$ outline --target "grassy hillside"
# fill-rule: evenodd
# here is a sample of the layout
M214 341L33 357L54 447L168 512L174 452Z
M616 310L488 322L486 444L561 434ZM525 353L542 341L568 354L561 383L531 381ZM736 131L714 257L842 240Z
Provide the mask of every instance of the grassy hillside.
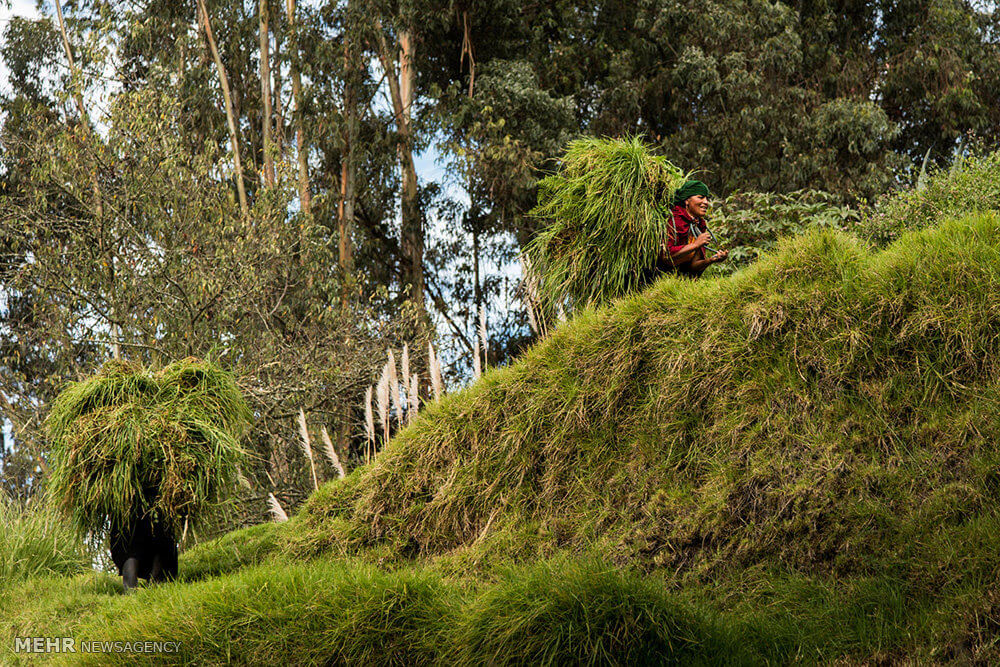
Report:
M320 489L288 524L254 527L190 551L182 560L182 581L118 597L114 581L94 575L0 587L0 608L19 610L0 621L0 661L21 659L10 653L13 635L67 633L80 637L153 637L184 642L178 661L273 663L286 654L310 663L382 660L387 663L532 662L758 662L1000 659L1000 592L996 587L1000 538L1000 216L988 213L946 221L873 252L843 233L819 232L785 242L777 252L731 277L693 282L667 277L642 294L580 314L510 367L491 372L475 385L429 406L371 465Z
M1000 228L995 215L961 219L912 235L874 256L843 234L817 233L787 242L778 253L729 279L699 282L669 279L606 310L585 312L515 364L432 406L364 472L320 490L308 504L292 546L312 551L382 547L389 555L407 558L466 552L471 559L501 551L515 558L597 546L619 563L701 576L762 563L814 573L870 572L903 565L928 575L954 556L949 546L992 533L994 500L1000 489L1000 396L997 392L1000 343Z

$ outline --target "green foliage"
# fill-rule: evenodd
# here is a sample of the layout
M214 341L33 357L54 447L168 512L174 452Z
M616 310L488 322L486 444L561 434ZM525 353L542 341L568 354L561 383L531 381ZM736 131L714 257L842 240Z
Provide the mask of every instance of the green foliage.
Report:
M625 140L583 138L568 144L559 173L539 181L538 205L531 213L547 223L525 249L539 278L542 301L549 309L566 302L575 308L604 303L633 291L641 284L646 271L655 264L660 245L667 233L666 209L674 192L685 180L684 172L653 152L639 137Z
M180 560L178 578L183 581L194 581L215 576L257 564L279 551L289 532L285 523L266 522L229 532L216 539L198 544L186 551Z
M8 294L13 316L2 323L17 334L0 335L0 354L19 449L28 465L48 447L38 424L66 380L80 378L111 356L115 344L125 358L156 368L190 356L221 359L243 386L256 388L246 396L256 414L294 415L305 406L316 438L324 415L343 458L352 458L350 437L362 430L345 427L360 416L361 399L386 347L421 329L417 314L397 308L383 311L384 300L362 298L337 269L337 243L330 243L319 217L292 216L289 210L295 187L285 164L275 187L257 189L249 216L242 216L233 194L230 158L209 143L191 139L185 107L161 92L145 90L117 95L103 120L108 132L82 135L76 130L38 125L13 145L32 169L18 174L28 181L3 192L0 238L10 239L21 255L4 274L2 290ZM303 498L313 484L293 419L259 419L244 444L252 455L246 474L256 500L231 507L233 513L214 517L223 527L257 522L267 515L259 490L273 486L263 468L270 464L284 472L273 479L292 498ZM93 173L98 173L103 205L100 225L94 219ZM7 364L9 358L41 360L28 367ZM336 474L321 465L319 475Z
M943 219L976 211L1000 211L1000 150L982 155L974 155L961 158L948 169L937 170L925 177L919 186L887 195L865 211L856 228L860 235L877 246L886 246L908 230L922 229L936 225Z
M70 385L56 398L46 424L51 442L52 475L48 487L61 509L74 517L80 528L100 533L109 525L124 526L136 516L150 514L178 529L189 516L192 520L230 494L246 455L239 442L251 425L253 416L232 376L211 363L188 359L169 365L156 373L118 361L109 362L93 377Z
M105 601L78 631L81 637L104 638L143 637L153 641L180 641L180 652L147 658L172 664L286 664L291 660L298 664L431 664L441 647L440 636L447 626L456 622L455 606L460 599L458 590L443 583L439 578L415 570L386 573L354 562L316 562L305 564L266 564L214 580L185 585L166 585L143 590L139 594ZM137 656L123 654L82 656L84 664L133 663Z
M802 234L812 229L834 229L847 230L857 218L857 212L837 204L838 198L828 193L811 190L786 194L747 192L734 193L713 206L710 227L730 253L726 262L716 265L716 271L730 273L751 263L774 248L780 239Z
M83 543L74 527L69 524L49 505L33 504L27 507L19 506L4 495L0 495L0 588L25 579L54 575L72 575L87 569L91 563L91 554Z
M475 94L471 97L458 85L443 99L440 109L444 122L452 131L452 139L441 147L455 153L455 164L462 170L470 189L470 196L477 207L489 210L492 227L518 229L525 225L524 215L533 206L539 169L550 164L576 131L571 96L558 98L540 85L537 75L528 62L495 60L483 64L477 72Z
M451 664L634 665L714 664L726 657L736 663L735 646L727 645L704 620L674 601L660 582L591 561L559 559L527 568L511 569L504 578L486 589L465 611L454 644Z

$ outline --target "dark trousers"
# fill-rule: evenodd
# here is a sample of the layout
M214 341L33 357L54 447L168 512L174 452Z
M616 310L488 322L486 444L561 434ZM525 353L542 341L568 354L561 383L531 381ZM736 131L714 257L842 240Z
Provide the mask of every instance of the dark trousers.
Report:
M112 558L122 577L126 590L134 588L139 577L154 582L171 580L177 576L178 562L178 551L172 530L168 526L147 517L134 520L129 525L110 531L110 546Z

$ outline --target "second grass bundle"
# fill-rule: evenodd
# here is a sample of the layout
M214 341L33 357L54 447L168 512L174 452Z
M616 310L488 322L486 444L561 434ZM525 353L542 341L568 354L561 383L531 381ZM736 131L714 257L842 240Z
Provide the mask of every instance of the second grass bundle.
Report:
M607 139L585 138L569 143L560 172L539 181L538 205L531 212L547 223L525 250L537 275L542 305L550 309L563 305L576 308L590 304L599 304L624 295L640 287L647 272L655 263L660 244L666 238L670 203L674 192L685 180L685 173L661 156L655 155L641 139Z
M52 443L52 475L48 488L61 508L84 529L100 533L110 526L122 526L135 516L152 515L175 530L187 518L194 519L230 491L246 454L238 442L251 426L252 414L232 376L216 366L193 358L176 362L155 373L135 365L109 361L96 376L71 385L58 396L46 423Z

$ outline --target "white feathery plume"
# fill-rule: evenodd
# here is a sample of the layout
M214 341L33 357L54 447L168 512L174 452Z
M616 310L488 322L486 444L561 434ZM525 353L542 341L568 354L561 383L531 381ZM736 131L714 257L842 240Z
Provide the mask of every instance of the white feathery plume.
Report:
M404 343L401 356L401 362L402 382L404 390L408 391L410 386L410 361L408 349L408 345Z
M478 380L482 374L481 361L477 345L473 350L473 376L474 380Z
M309 435L304 410L300 407L298 418L301 440L304 451L309 461L315 489L318 489L318 483Z
M373 409L373 397L374 387L370 384L366 390L365 405L365 422L366 434L368 442L366 448L366 452L374 448L375 436Z
M387 362L384 367L376 389L376 401L381 424L383 429L384 439L383 446L389 440L390 398L390 364Z
M397 418L397 423L402 423L403 414L402 413L402 401L396 363L394 355L391 349L387 349L389 373L389 384L393 405L395 409Z
M342 478L346 476L345 471L330 437L325 425L321 427L321 435L324 445L324 451L327 457L338 472L338 477Z
M273 493L269 493L269 508L276 522L283 522L288 521L288 515L283 509Z
M484 307L480 309L479 316L479 337L482 349L483 360L482 361L482 367L484 371L488 366L488 343L486 321L486 309Z
M430 377L433 391L436 400L440 399L444 391L440 365L436 354L432 344L428 342Z
M419 384L418 380L419 374L414 374L410 376L409 399L409 415L408 422L412 423L419 409Z

